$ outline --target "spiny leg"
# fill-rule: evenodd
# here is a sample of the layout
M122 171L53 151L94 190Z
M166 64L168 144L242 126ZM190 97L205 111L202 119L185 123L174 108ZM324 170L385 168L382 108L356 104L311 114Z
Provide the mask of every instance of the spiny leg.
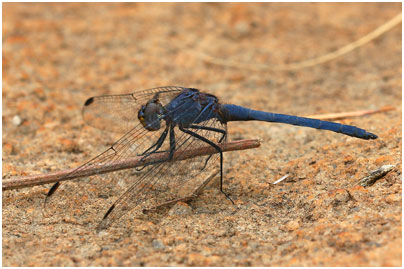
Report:
M230 196L223 191L223 152L219 146L218 146L213 142L203 137L196 133L186 129L180 126L179 128L181 131L190 135L210 145L216 149L220 155L220 191L234 204L235 204L233 200L230 197Z
M219 141L219 143L226 137L227 133L227 131L217 128L205 126L195 125L196 124L192 124L187 128L199 129L203 130L207 130L217 132L223 134Z
M205 126L201 126L192 124L188 128L198 129L203 130L207 130L217 132L222 134L222 137L220 138L218 143L221 143L225 137L226 137L227 133L226 131L218 128L209 127ZM206 158L205 163L201 171L205 169L207 165L208 162L213 155L214 154L210 155L209 155L207 159Z
M170 138L170 143L169 156L167 161L171 161L173 158L174 153L176 148L176 143L175 138L174 125L170 124L170 135L169 140Z
M169 127L171 126L167 125L164 131L157 141L156 143L155 143L140 155L141 156L143 156L141 160L142 161L147 157L154 153L156 153L159 148L161 147L165 140L167 136ZM136 171L141 171L147 166L144 166L140 168L136 168L135 167ZM155 147L155 149L153 151L149 152L153 147Z
M147 156L149 156L151 154L156 152L162 145L167 136L169 127L169 125L167 125L164 131L157 141L156 143L155 143L140 155L141 156L145 155L147 153L146 157ZM149 152L154 146L156 148L153 151Z
M174 126L170 124L169 126L170 132L170 148L168 151L169 153L169 157L167 159L161 160L154 162L150 163L146 165L141 168L134 168L138 171L142 171L145 167L172 160L175 150L176 146L175 141L175 137ZM140 160L142 160L151 154L156 152L161 145L153 151L149 153ZM165 136L166 137L167 133ZM167 151L162 151L165 152Z
M167 159L152 163L153 164L160 163L168 161L171 161L173 157L176 147L175 134L174 130L175 126L171 124L169 126L170 135L169 137L170 143L170 147L168 151L169 153L169 155Z

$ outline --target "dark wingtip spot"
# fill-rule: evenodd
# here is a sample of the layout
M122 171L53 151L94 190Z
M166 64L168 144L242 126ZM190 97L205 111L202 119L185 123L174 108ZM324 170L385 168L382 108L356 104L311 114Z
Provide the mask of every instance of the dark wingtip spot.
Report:
M44 205L44 207L46 207L46 203L47 204L50 197L51 196L53 195L56 190L57 190L60 185L60 182L56 182L51 188L48 192L45 198Z
M88 99L87 99L84 105L85 106L87 106L94 102L94 98L92 97Z
M56 182L51 188L48 192L46 198L50 197L57 189L60 185L60 182Z
M115 205L113 204L106 213L103 218L104 221L107 217L112 211L115 207Z

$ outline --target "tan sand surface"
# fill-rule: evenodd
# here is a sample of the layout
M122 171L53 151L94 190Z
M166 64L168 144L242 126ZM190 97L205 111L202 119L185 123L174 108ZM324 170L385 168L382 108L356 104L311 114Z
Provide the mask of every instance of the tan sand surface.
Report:
M332 61L307 68L288 71L254 70L221 66L200 58L198 53L204 53L216 58L274 67L314 58L338 49L366 35L401 12L401 3L265 3L261 4L169 3L138 4L78 3L67 4L3 3L3 52L2 179L76 167L99 153L119 137L85 126L81 116L81 108L87 98L94 95L128 93L159 86L174 85L194 87L218 96L222 101L261 110L302 116L372 109L391 105L395 110L366 116L343 119L337 122L358 126L378 135L380 139L367 141L329 132L287 125L256 122L232 122L228 124L229 140L261 139L260 148L225 154L225 189L235 200L234 206L219 192L217 183L209 185L200 197L187 204L179 203L167 211L143 216L131 211L108 230L97 234L94 229L109 206L124 191L119 184L94 201L81 196L71 201L87 205L71 213L60 208L59 213L48 217L42 216L42 207L49 185L5 191L2 197L2 262L4 266L401 266L402 246L402 115L402 35L401 24L361 47ZM396 167L370 187L359 186L359 181L373 170L387 164ZM102 180L95 180L88 191L104 189ZM289 178L275 185L271 183L288 174ZM71 184L88 187L85 179Z

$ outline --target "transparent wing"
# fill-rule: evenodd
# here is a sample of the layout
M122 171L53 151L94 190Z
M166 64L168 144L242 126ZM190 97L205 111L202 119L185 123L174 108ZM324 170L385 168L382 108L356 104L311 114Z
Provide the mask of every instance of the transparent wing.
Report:
M135 208L141 209L154 207L165 202L188 196L203 183L203 179L212 171L212 168L220 168L220 163L218 159L219 154L215 154L211 156L201 156L186 160L177 161L175 158L172 161L158 164L151 167L136 179L134 183L115 201L108 211L99 225L97 229L103 229L107 228L128 212ZM207 143L177 129L176 134L177 151L181 151L206 147L210 147ZM226 142L226 135L218 132L206 130L194 129L195 133L204 137L215 143ZM222 124L215 119L212 119L200 125L217 129L226 130L226 126Z
M138 122L137 114L140 108L158 92L160 101L164 106L168 103L185 88L174 86L168 86L166 87L160 87L129 94L115 95L108 95L92 97L86 100L82 110L83 118L87 124L98 129L119 133L125 133L134 127Z
M86 184L71 182L64 183L56 197L50 196L49 207L55 209L54 213L60 212L83 216L83 211L92 214L91 212L108 212L107 216L100 222L99 228L106 228L129 211L137 207L150 208L164 202L190 195L202 182L212 167L219 168L218 153L210 157L203 156L181 161L174 160L144 167L140 172L135 169L128 169L106 174L101 177L95 176L84 180ZM88 167L114 163L141 154L158 140L166 126L162 126L161 132L150 132L146 130L139 124L115 143L109 149L72 172L77 173ZM210 130L202 129L188 129L215 143L226 142L226 127L214 118L199 124L199 126L211 128ZM210 146L205 142L180 130L175 127L176 152ZM112 205L109 211L104 208L100 208L100 205L105 204L105 199L111 199L124 192ZM170 145L168 136L160 150L169 151ZM101 189L91 182L96 178L103 187ZM185 113L189 112L186 107L179 107ZM211 131L212 127L223 132ZM88 222L94 222L90 218Z
M74 177L85 174L85 171L92 168L96 169L105 166L115 167L117 170L121 166L120 161L143 155L143 153L151 148L156 143L166 130L166 121L161 121L161 128L157 131L152 132L145 129L142 124L139 123L133 128L118 140L105 151L89 161L85 163L64 177L65 178ZM47 196L45 206L47 204L51 205L56 199L53 193L56 191L62 192L64 188L59 186L69 185L61 182L54 185L50 190ZM177 106L176 110L180 111L183 110L185 114L193 107L184 107L185 105ZM169 151L169 142L166 140L159 151ZM62 177L61 181L63 181Z

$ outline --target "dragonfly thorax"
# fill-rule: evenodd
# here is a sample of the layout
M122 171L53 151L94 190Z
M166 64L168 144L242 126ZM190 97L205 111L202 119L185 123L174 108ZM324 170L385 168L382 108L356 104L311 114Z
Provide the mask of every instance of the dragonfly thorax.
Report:
M155 131L160 130L161 126L160 122L163 117L164 109L162 105L155 99L151 100L147 104L142 106L138 113L138 118L141 123L144 127L145 128L150 131Z

